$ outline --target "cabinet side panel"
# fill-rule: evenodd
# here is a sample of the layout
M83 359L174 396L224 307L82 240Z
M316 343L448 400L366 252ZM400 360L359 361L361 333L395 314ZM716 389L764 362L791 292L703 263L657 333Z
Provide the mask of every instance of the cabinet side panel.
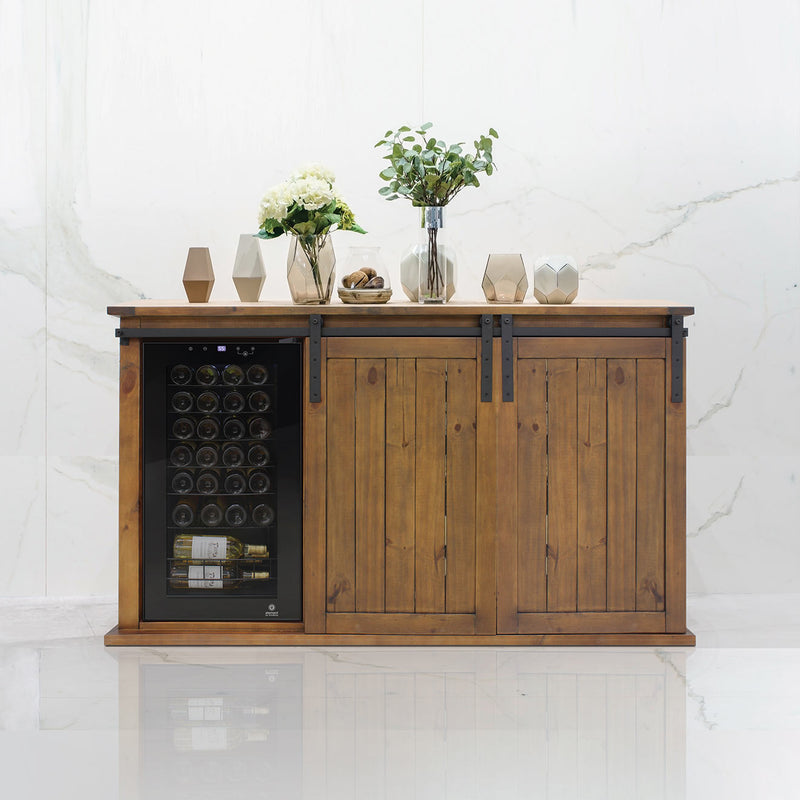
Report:
M326 396L327 382L323 376L321 384L322 401L318 403L309 403L309 368L304 370L304 390L303 399L305 411L304 429L303 486L303 610L304 630L308 633L325 633L326 532ZM309 365L309 339L304 342L304 364ZM327 342L322 341L322 369L326 368L325 349Z
M415 610L419 613L445 612L445 448L446 426L446 361L442 359L417 359L416 429L417 433L416 464L416 520L415 559L416 601Z
M636 361L632 359L609 359L607 363L607 390L608 462L607 535L608 541L607 608L611 611L635 610L636 604Z
M547 359L548 429L548 455L549 465L548 488L547 566L547 611L575 611L577 607L577 359Z
M326 599L328 612L344 611L351 612L355 609L355 361L351 359L329 359L327 363L327 482L326 494L327 542L327 578Z
M665 476L666 490L665 524L666 532L665 560L666 566L666 598L667 632L683 633L686 629L686 358L683 359L683 374L684 398L682 403L671 403L671 344L668 349L665 370L666 378L665 395L666 419L666 472Z
M385 473L385 414L386 404L385 381L385 361L378 359L356 359L355 445L355 504L356 526L356 611L384 612L385 541L384 520Z
M604 611L606 607L606 581L607 559L606 534L606 464L607 458L606 435L606 359L579 359L578 365L578 611Z
M446 613L474 613L476 608L476 493L482 489L476 483L476 405L475 386L477 379L475 359L447 359L447 424L446 559Z
M386 522L385 563L386 567L385 606L387 612L410 612L414 611L415 525L416 375L415 359L386 359Z
M141 461L142 457L141 422L141 340L132 338L126 346L120 346L120 427L119 450L119 628L135 628L139 625L141 606L141 590L142 476Z
M542 612L547 610L546 541L547 523L547 432L546 361L542 359L519 359L517 367L517 461L518 465L517 478L517 551L514 555L517 565L518 610L522 612ZM500 502L508 502L500 491Z
M637 523L636 559L637 584L636 609L644 611L664 611L664 479L665 457L665 412L664 407L665 377L663 360L639 359L637 365Z

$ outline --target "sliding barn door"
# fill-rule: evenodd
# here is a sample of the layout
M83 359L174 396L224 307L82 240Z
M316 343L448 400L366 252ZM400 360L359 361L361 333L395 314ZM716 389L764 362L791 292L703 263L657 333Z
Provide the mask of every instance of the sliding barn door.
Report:
M515 443L500 459L500 504L506 488L512 501L501 523L499 560L508 578L498 583L498 633L576 633L663 632L665 628L665 462L666 348L664 339L519 339L516 344L515 402L500 405L499 440Z
M325 520L326 524L325 629L328 633L469 634L495 631L494 582L494 463L478 454L494 451L495 432L491 404L480 403L476 339L333 339L327 339L325 376L326 438L327 449Z

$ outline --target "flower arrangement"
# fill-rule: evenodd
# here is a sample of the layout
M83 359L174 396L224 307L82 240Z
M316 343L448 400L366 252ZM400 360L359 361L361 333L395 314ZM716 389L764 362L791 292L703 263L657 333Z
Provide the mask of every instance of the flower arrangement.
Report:
M259 229L256 236L263 239L274 239L286 233L293 234L306 257L311 268L320 299L325 293L319 266L319 258L330 232L337 229L366 233L356 222L352 211L336 189L334 173L322 165L311 163L296 171L285 181L268 189L261 202L258 219Z

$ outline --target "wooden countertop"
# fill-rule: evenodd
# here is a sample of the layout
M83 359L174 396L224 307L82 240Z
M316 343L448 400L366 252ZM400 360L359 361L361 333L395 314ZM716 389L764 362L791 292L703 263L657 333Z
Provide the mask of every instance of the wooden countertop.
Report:
M692 315L695 307L658 301L610 300L599 302L578 301L565 305L545 305L534 302L507 304L479 302L454 302L443 304L421 304L403 301L374 305L360 305L336 303L325 305L297 305L290 302L253 302L215 301L207 303L191 303L179 300L137 300L128 305L108 306L108 315L124 318L139 317L226 317L239 316L254 317L289 316L304 317L314 313L329 316L349 316L392 317L434 315L450 317L474 313L511 314L518 316L543 316L560 317L603 316Z

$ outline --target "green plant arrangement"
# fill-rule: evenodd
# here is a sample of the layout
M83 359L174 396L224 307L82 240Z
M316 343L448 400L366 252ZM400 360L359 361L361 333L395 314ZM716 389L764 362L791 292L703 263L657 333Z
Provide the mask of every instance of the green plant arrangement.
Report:
M464 187L480 185L477 175L483 172L491 176L495 167L492 151L492 138L499 138L497 133L492 127L487 134L474 141L475 153L464 153L462 142L448 146L444 141L428 135L433 123L427 122L414 131L408 126L402 126L396 131L389 130L374 147L386 147L390 150L383 158L391 163L379 176L389 184L379 189L379 194L391 201L406 196L414 206L446 206Z
M263 239L274 239L286 233L295 237L289 256L290 286L295 302L328 302L333 284L333 268L335 264L328 238L331 231L338 229L366 233L356 222L353 213L336 188L334 173L320 164L309 164L293 173L288 180L270 188L261 201L258 219L259 229L256 236ZM296 260L295 255L298 245L313 278L313 286L308 289L299 288L299 283L292 281L291 272Z
M438 233L442 225L442 213L428 210L444 207L465 187L480 185L478 174L492 175L495 168L492 150L493 140L499 137L494 127L474 141L474 152L464 152L464 141L450 145L430 134L432 123L427 122L414 129L406 125L388 131L374 147L387 149L384 159L390 163L379 175L388 184L379 189L379 194L389 200L408 198L414 206L425 208L423 222L427 235L427 244L419 257L425 261L420 270L420 300L440 301L444 296L446 278L439 252Z

